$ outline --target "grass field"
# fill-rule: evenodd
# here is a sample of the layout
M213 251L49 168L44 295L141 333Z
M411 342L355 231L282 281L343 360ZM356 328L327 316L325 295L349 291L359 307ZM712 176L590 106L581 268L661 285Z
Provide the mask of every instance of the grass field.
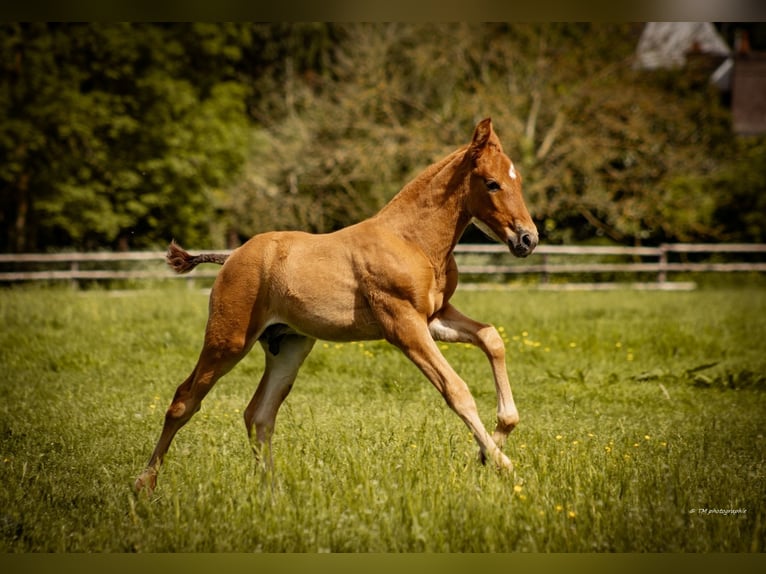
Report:
M180 286L124 292L15 289L0 293L0 552L165 552L169 551L374 552L616 551L621 552L764 552L766 542L766 290L756 287L702 289L690 293L505 291L457 293L455 304L469 315L496 323L507 342L509 372L522 419L505 448L517 466L513 476L479 465L469 432L415 368L386 343L342 344L318 342L280 413L274 444L275 473L258 473L245 436L242 414L260 376L262 356L258 348L215 387L199 414L176 437L152 497L133 495L132 482L149 457L173 391L194 366L206 319L206 296ZM496 402L489 367L480 350L444 345L444 353L471 386L486 424L492 425Z

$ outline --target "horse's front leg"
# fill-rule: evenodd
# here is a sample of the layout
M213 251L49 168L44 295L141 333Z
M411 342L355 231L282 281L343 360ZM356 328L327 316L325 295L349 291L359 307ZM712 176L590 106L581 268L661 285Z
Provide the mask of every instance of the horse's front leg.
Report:
M429 331L428 323L417 315L402 311L393 313L390 317L396 317L395 321L388 322L391 326L386 335L387 339L401 349L420 369L441 394L449 406L463 421L471 431L480 448L482 460L491 459L499 468L513 470L512 462L500 449L481 422L476 404L467 385L454 370L441 353Z
M447 305L434 316L429 323L429 331L435 340L447 342L464 342L472 344L482 349L488 358L492 369L497 395L497 423L492 438L499 448L502 447L508 435L519 422L519 415L512 394L507 374L504 342L494 326L478 322L464 315L451 305ZM484 456L482 452L482 461Z

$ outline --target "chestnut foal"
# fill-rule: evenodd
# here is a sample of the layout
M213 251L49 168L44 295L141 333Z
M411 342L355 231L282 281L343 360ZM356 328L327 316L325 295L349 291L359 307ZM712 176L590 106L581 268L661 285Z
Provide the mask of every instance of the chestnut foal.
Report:
M466 317L449 303L459 280L453 249L469 223L474 222L520 257L527 257L537 245L539 235L522 198L521 177L504 151L488 117L476 126L471 143L432 165L407 185L375 216L333 233L273 232L258 234L228 256L216 254L191 255L171 242L167 262L181 274L204 262L223 264L211 292L203 349L191 374L178 388L165 416L162 432L145 470L136 478L136 490L155 488L159 468L176 432L192 417L215 382L233 368L258 340L265 352L265 371L244 415L246 428L256 455L269 449L278 409L291 389L299 369L317 339L340 341L384 339L399 348L425 375L470 430L478 444L482 460L488 459L501 468L512 469L512 463L500 448L519 419L507 376L504 343L494 327ZM483 426L470 390L441 354L435 341L472 343L484 351L492 368L497 396L497 423L492 435Z

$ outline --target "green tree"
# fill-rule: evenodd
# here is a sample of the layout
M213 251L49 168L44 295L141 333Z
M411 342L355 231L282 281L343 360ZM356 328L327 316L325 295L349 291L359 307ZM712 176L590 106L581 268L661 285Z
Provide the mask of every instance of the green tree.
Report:
M327 232L376 212L416 171L466 141L476 120L491 114L509 153L524 176L527 199L547 242L580 241L603 237L626 244L672 240L710 240L739 237L737 230L749 229L751 238L760 217L750 214L748 224L737 223L729 190L735 185L739 204L757 204L760 170L745 159L758 154L759 144L739 141L730 132L730 115L707 80L715 62L695 61L684 70L649 73L633 69L633 57L642 24L347 24L326 29L279 27L279 35L290 37L294 48L281 53L285 63L258 102L267 110L253 134L253 146L245 176L221 203L230 218L230 225L242 237L277 226ZM313 57L303 57L294 39L307 35L314 40ZM748 169L748 177L736 176Z
M71 245L78 248L113 247L147 247L175 236L191 243L208 242L211 203L208 192L234 176L242 163L247 133L246 90L236 75L242 45L248 43L247 29L235 26L123 24L34 24L5 24L0 31L2 55L2 82L0 86L0 153L9 159L0 165L0 183L3 189L2 220L8 231L2 239L5 250L34 250Z
M547 242L583 241L605 237L623 244L672 240L762 240L766 217L761 198L766 179L765 138L737 139L730 131L730 115L708 83L710 64L699 59L683 70L651 73L633 70L633 56L642 24L493 24L315 23L265 24L31 24L0 24L0 246L5 251L75 248L139 248L163 245L171 236L189 245L231 246L255 233L280 227L328 232L373 214L422 168L468 140L476 121L491 115L508 151L524 178L527 201Z

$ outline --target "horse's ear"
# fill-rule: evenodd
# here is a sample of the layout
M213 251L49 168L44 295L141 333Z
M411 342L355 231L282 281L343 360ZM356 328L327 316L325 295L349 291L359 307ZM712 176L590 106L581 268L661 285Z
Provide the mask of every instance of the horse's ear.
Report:
M478 123L475 129L470 147L471 156L475 159L478 158L481 153L487 145L493 131L491 118L486 118Z

